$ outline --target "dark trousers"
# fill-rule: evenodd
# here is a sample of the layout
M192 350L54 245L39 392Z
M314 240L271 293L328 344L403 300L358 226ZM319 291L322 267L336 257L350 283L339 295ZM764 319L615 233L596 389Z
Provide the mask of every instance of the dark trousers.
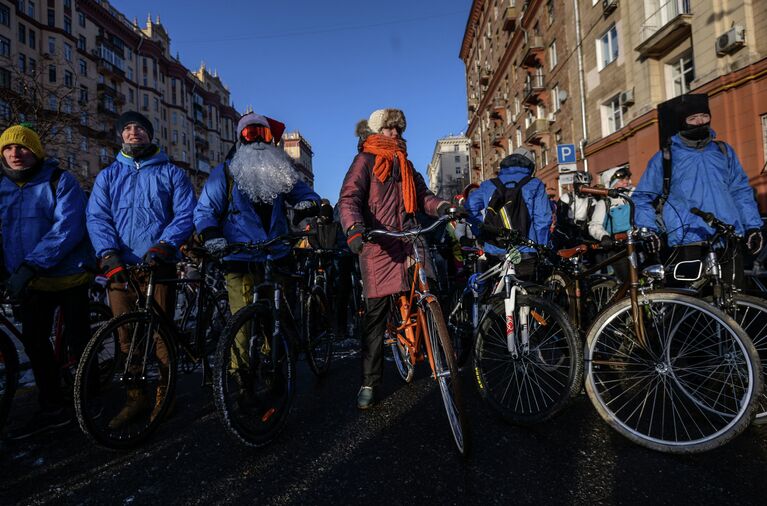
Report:
M54 312L59 306L63 318L67 348L61 348L62 360L67 360L70 354L78 360L90 336L88 286L84 284L70 289L52 292L29 290L21 305L20 312L22 327L22 341L26 355L28 356L39 392L39 403L43 409L57 409L64 405L61 387L61 365L57 362L51 340Z
M377 387L381 384L383 373L384 336L387 322L392 306L392 298L388 296L379 298L368 298L366 302L366 311L363 326L364 330L361 339L363 386Z

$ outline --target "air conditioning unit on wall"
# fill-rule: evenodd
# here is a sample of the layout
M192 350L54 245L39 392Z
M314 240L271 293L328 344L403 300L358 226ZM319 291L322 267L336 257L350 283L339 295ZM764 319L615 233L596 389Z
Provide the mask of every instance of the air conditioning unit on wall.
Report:
M730 54L745 46L745 28L740 25L735 25L729 30L717 38L715 43L717 55L721 56L726 54Z
M634 88L621 92L619 96L619 103L624 106L633 105L635 101L634 96Z

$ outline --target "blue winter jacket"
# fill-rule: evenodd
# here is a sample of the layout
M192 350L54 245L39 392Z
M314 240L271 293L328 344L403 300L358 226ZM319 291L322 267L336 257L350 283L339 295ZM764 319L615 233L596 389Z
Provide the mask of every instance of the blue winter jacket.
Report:
M33 179L20 186L3 175L0 184L0 215L5 266L8 272L13 273L24 261L42 270L40 274L45 277L60 277L84 272L79 264L93 264L93 256L86 232L85 219L86 198L76 179L69 172L63 171L56 186L56 195L54 199L51 176L58 164L52 160L45 160L41 169Z
M671 149L672 171L669 197L663 208L663 220L668 237L668 245L675 246L699 242L709 238L715 233L702 219L690 213L691 208L696 207L706 212L711 212L719 219L734 226L740 235L753 228L760 229L762 224L752 188L734 150L727 144L727 157L713 141L701 149L689 147L676 135L672 138ZM659 227L656 218L654 199L663 192L663 179L662 153L658 152L650 160L633 196L636 207L635 221L637 226L657 231Z
M138 161L120 152L113 163L98 174L87 207L87 225L91 240L98 256L102 256L109 250L117 251L123 261L128 264L139 263L146 252L151 246L161 240L179 248L193 233L193 213L196 201L193 186L184 171L170 162L166 154L159 150L156 154L145 160Z
M216 167L211 173L201 193L199 201L194 212L194 223L198 234L211 227L219 228L228 242L262 242L272 239L289 231L285 208L285 203L293 205L301 201L320 201L320 197L307 184L299 180L288 193L278 195L273 202L270 228L268 235L260 218L248 196L240 191L236 183L231 183L231 203L229 200L225 162ZM266 261L266 254L254 252L240 252L225 258L231 261ZM277 245L270 253L269 259L281 258L289 252L289 245Z
M522 194L530 216L530 227L528 238L538 244L548 244L552 217L552 209L543 183L538 178L532 178L522 189ZM482 211L486 209L492 196L496 189L495 184L488 180L481 183L480 187L468 196L466 208L469 214L468 220L472 226L472 230L476 236L483 221ZM500 170L499 177L502 183L508 187L513 187L511 183L515 183L529 175L529 170L522 167L505 167ZM484 247L485 251L492 254L503 254L504 250L486 243ZM520 252L532 252L530 247L521 247Z

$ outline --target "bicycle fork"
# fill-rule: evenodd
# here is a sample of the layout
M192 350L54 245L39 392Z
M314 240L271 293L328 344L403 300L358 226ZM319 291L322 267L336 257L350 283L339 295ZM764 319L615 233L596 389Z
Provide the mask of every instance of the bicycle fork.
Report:
M525 354L529 353L529 331L527 322L529 314L529 307L525 306L519 308L518 318L519 324L519 332L515 327L514 319L516 308L516 298L519 287L512 283L510 274L505 277L505 293L504 303L506 330L507 348L513 359L519 358L520 351Z

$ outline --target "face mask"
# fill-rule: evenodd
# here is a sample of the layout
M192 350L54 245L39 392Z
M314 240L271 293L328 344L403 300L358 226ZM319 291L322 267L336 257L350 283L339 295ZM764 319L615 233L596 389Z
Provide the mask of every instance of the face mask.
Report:
M685 129L680 132L681 135L687 139L694 141L701 141L705 139L710 136L710 131L709 124L703 124L705 125L692 126L688 125Z
M153 144L134 144L122 143L122 152L126 155L130 157L135 159L139 159L153 154L156 148Z
M39 171L42 165L41 161L32 166L17 170L9 168L3 159L2 164L3 173L11 180L15 182L26 182L32 179Z

